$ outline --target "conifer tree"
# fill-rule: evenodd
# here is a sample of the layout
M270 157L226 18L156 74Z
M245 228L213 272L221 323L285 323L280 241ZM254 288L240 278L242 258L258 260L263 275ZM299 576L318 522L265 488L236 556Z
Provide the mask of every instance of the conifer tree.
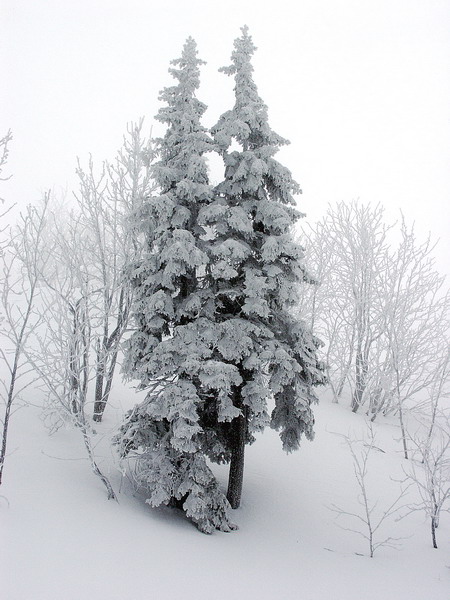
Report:
M209 533L216 529L227 531L233 528L227 513L230 506L206 462L204 447L214 445L214 417L208 426L209 400L221 389L223 377L213 357L217 338L214 321L214 305L206 277L208 259L206 230L198 224L198 213L213 201L213 188L209 185L205 154L216 147L200 120L207 107L196 98L195 93L199 86L199 61L194 40L190 37L185 44L181 58L173 61L170 73L177 81L176 85L164 89L159 98L165 103L156 118L167 126L165 136L157 141L158 161L154 168L154 176L160 193L145 202L140 216L140 227L145 236L146 247L142 260L131 268L130 276L135 287L134 316L137 328L128 343L125 370L129 377L140 380L140 387L148 391L146 399L129 414L116 440L123 456L134 454L137 459L136 473L139 480L150 492L148 503L152 506L171 504L182 508L203 532Z
M236 105L213 127L214 142L199 122L206 107L194 97L199 84L199 64L194 41L190 38L171 72L179 83L162 91L161 98L166 104L156 117L168 126L166 134L159 142L159 161L153 169L161 194L147 199L140 217L147 248L140 263L130 270L136 288L135 315L137 329L129 341L125 370L148 391L146 399L130 413L117 439L123 456L135 454L139 479L150 490L150 505L171 504L180 505L203 532L233 529L226 509L239 506L242 489L245 445L254 441L254 433L269 425L280 431L283 447L288 451L298 448L302 434L313 438L313 417L310 404L316 399L312 388L324 380L323 369L315 354L319 343L304 325L294 319L289 309L296 301L299 283L310 280L302 264L303 250L291 238L291 227L301 215L295 208L294 194L300 191L289 171L272 157L285 141L269 128L266 109L252 79L251 57L255 49L245 27L241 38L236 40L231 66L223 71L235 76ZM221 152L225 163L225 180L214 190L209 184L204 154L213 150ZM227 501L206 462L206 457L214 462L231 464ZM229 151L233 140L241 146L241 151ZM274 400L275 408L268 414L267 400Z
M291 232L292 226L302 215L295 207L294 195L301 191L288 170L272 157L286 141L271 130L268 123L267 108L259 96L252 75L251 57L256 50L245 26L241 37L235 40L231 66L220 69L235 78L235 104L233 109L224 113L211 131L224 160L226 176L216 189L216 199L200 209L199 220L202 225L212 226L216 233L208 251L210 259L207 270L213 292L218 338L216 349L218 368L226 382L223 387L215 433L224 448L221 457L231 461L227 498L233 508L239 507L242 489L245 445L254 441L253 434L268 425L279 431L284 449L289 452L298 448L302 434L312 440L314 419L310 404L316 400L313 387L324 382L323 365L318 361L316 353L319 343L304 324L293 317L290 308L296 303L300 282L312 283L303 265L303 250L294 242ZM269 417L267 406L268 398L274 399L275 406ZM240 145L240 150L230 151L233 143Z

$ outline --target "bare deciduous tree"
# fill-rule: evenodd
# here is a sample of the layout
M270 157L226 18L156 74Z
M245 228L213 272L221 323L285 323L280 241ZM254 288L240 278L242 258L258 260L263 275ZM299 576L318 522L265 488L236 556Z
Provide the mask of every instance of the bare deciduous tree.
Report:
M368 462L373 451L377 448L375 444L376 438L372 425L369 425L367 439L356 440L343 435L346 444L352 457L354 473L358 489L358 503L361 509L356 511L348 510L333 504L330 509L336 513L338 518L347 517L359 524L359 526L349 527L338 524L342 529L353 532L361 536L367 541L369 556L373 558L375 551L382 546L397 547L400 538L378 536L383 525L389 520L403 507L398 504L405 498L408 487L402 487L395 499L387 507L379 507L369 490L368 481Z
M410 441L413 448L412 459L405 470L406 480L414 483L419 493L419 501L409 505L407 514L414 511L423 511L430 519L431 536L433 547L438 549L436 532L439 526L441 513L450 511L450 415L443 413L433 415L433 424L429 424L425 429L425 433L417 433L409 436Z
M84 248L92 258L89 270L89 276L93 287L99 290L92 320L96 357L94 420L100 422L111 390L121 339L127 327L132 298L132 289L125 277L126 266L135 260L139 247L136 241L137 231L132 229L130 216L138 211L144 198L150 194L154 186L151 176L151 164L153 157L152 141L142 136L143 120L129 126L122 147L113 163L104 163L100 174L96 176L92 158L86 171L78 164L77 172L80 184L80 191L76 196L80 213L80 220L84 228Z
M92 296L87 269L81 223L70 221L63 235L51 214L46 228L42 228L42 239L46 241L39 250L41 261L36 270L36 279L40 289L39 301L32 311L38 323L24 343L23 352L47 394L47 403L44 409L46 416L52 419L53 429L60 424L54 419L69 421L81 432L92 470L100 479L106 488L109 499L117 499L109 480L102 472L94 455L91 438L91 433L86 417L90 376L91 320L91 302ZM21 231L22 246L30 250L19 257L26 269L30 257L35 251L35 239L25 231ZM35 209L32 218L44 222L44 214Z
M314 227L302 233L307 237L307 257L311 270L319 281L319 286L311 290L304 290L305 294L315 295L312 302L310 297L305 297L303 304L312 306L316 315L311 315L316 333L326 343L326 360L328 364L328 375L334 398L337 402L346 387L351 390L351 406L354 413L365 402L370 388L371 370L370 364L376 344L383 332L383 306L381 300L380 285L387 266L386 256L388 227L384 223L384 210L379 205L374 208L354 202L348 205L342 201L334 207L330 206L326 216Z
M408 228L403 218L401 226L401 240L396 252L390 254L386 280L383 286L384 302L384 332L380 342L381 349L374 364L375 383L370 406L370 410L373 420L382 409L385 415L395 411L399 415L404 456L408 458L406 427L404 413L408 406L420 407L422 400L432 387L436 385L442 374L441 364L448 352L448 340L450 312L450 294L444 290L444 277L435 271L432 253L434 248L429 238L422 244L417 242L413 227ZM380 389L383 378L385 383L382 393Z
M312 309L309 316L316 332L325 342L329 381L334 400L338 400L345 388L351 394L351 408L355 412L364 404L373 421L379 413L399 415L404 455L408 459L405 411L421 406L430 388L436 385L442 374L441 364L448 350L448 334L450 330L450 294L445 288L445 281L434 268L433 253L434 247L429 238L423 244L417 241L413 227L408 227L402 217L400 231L384 224L383 209L379 206L371 209L356 202L347 205L342 203L330 208L325 218L305 233L311 269L320 283L310 290L305 287L302 310L309 305ZM397 247L393 249L388 238L394 234L400 237Z
M55 429L62 420L70 419L82 433L93 471L103 481L110 499L116 497L108 480L100 470L93 453L90 432L86 417L92 373L95 372L94 420L101 420L111 388L119 351L119 345L127 325L132 296L131 287L125 277L126 264L135 259L138 248L135 231L129 223L129 216L138 211L143 199L152 189L150 170L153 153L151 141L142 138L142 119L139 123L130 125L122 147L113 163L105 163L100 176L96 179L92 159L86 172L78 165L80 190L76 209L63 218L64 210L52 211L49 206L50 196L46 196L43 209L30 208L10 252L2 253L5 281L3 299L6 329L15 349L12 364L8 363L12 382L5 384L6 406L1 461L2 470L6 448L6 438L21 358L26 354L28 362L47 390L46 414ZM27 303L23 312L11 302L11 295L16 292L19 285ZM0 157L1 167L7 158L8 134L2 141L3 153ZM91 359L93 347L96 355L95 366L92 370ZM35 297L39 290L39 304L35 307ZM19 263L22 272L14 279ZM34 343L27 342L32 330ZM3 359L9 359L3 349Z
M45 254L43 250L43 233L48 196L46 197L43 210L39 213L33 207L28 207L26 214L21 217L21 222L7 244L3 247L0 255L1 267L0 277L1 293L1 305L0 332L1 341L0 356L7 371L6 378L1 380L0 394L5 404L5 410L2 422L2 434L0 456L0 484L1 484L7 450L9 426L14 404L20 398L22 393L33 381L29 366L24 358L24 347L32 331L38 327L40 318L35 315L34 308L38 290L39 274L42 268Z

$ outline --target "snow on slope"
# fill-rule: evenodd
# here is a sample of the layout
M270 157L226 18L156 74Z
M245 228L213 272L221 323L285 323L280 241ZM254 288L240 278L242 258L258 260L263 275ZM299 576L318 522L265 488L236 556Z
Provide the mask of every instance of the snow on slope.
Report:
M176 509L150 509L139 496L132 496L127 478L122 478L107 443L122 414L116 392L117 407L110 406L95 438L98 460L119 493L119 504L107 500L101 482L90 472L79 432L65 429L50 438L44 429L37 408L28 407L15 414L11 423L10 443L0 500L1 535L0 596L3 600L169 600L275 599L330 600L448 600L450 596L450 519L444 514L439 532L440 549L432 549L428 521L419 513L386 527L386 535L407 536L400 549L380 548L373 559L368 558L365 540L336 526L330 507L333 503L352 511L355 507L356 489L349 452L338 433L356 435L364 429L363 417L325 401L316 408L316 440L312 443L304 441L300 451L288 456L282 452L276 433L267 431L247 451L243 501L241 508L233 512L240 529L232 533L201 534ZM370 469L372 496L383 508L396 493L397 485L389 476L400 476L402 461L395 421L376 424L378 446L386 452L373 452ZM217 472L225 486L226 469L218 468Z

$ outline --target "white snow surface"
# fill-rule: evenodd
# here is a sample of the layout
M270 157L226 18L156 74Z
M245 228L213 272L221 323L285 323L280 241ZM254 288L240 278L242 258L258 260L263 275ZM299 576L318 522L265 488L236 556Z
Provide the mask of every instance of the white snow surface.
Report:
M316 407L316 438L313 442L303 441L300 451L286 456L275 431L265 431L247 451L242 506L232 514L240 530L230 533L201 534L177 509L151 509L138 494L133 495L128 478L122 476L108 442L127 408L137 401L133 391L116 387L102 424L95 424L94 442L99 463L119 493L119 503L108 501L102 483L91 473L79 431L61 429L51 437L44 429L38 408L29 406L16 412L11 419L9 449L0 496L1 543L0 568L0 597L4 600L121 600L152 599L215 600L241 598L251 599L354 600L448 600L450 596L450 517L444 513L438 532L439 549L432 549L428 520L419 512L397 522L391 520L382 533L403 538L400 549L380 547L372 560L368 557L366 540L337 526L331 503L347 510L355 510L357 491L350 454L339 433L357 437L365 427L364 418L326 400ZM384 419L375 424L378 446L385 452L373 451L369 462L369 493L382 509L396 496L398 484L390 478L401 477L403 461L396 421ZM227 468L213 467L222 485L226 484ZM355 526L355 522L341 520L343 526Z

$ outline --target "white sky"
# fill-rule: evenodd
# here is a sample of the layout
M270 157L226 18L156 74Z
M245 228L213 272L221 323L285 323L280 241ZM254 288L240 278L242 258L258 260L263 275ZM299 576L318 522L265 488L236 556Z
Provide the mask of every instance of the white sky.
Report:
M1 78L0 133L12 128L14 136L8 168L14 176L3 188L2 196L23 205L37 200L43 189L73 187L76 157L86 160L90 151L97 161L113 157L128 122L144 116L149 130L159 106L158 92L173 81L167 71L170 60L179 56L185 39L191 34L198 42L199 56L206 61L198 97L209 106L204 125L212 125L233 102L232 80L216 70L229 62L233 40L247 23L258 50L254 58L255 78L261 96L268 106L271 127L292 142L277 157L290 168L304 190L298 206L312 218L322 216L328 202L355 199L384 204L390 216L397 216L399 207L423 236L429 231L442 239L437 253L439 270L449 272L450 126L450 0L281 0L277 2L193 0L2 0L0 24Z

